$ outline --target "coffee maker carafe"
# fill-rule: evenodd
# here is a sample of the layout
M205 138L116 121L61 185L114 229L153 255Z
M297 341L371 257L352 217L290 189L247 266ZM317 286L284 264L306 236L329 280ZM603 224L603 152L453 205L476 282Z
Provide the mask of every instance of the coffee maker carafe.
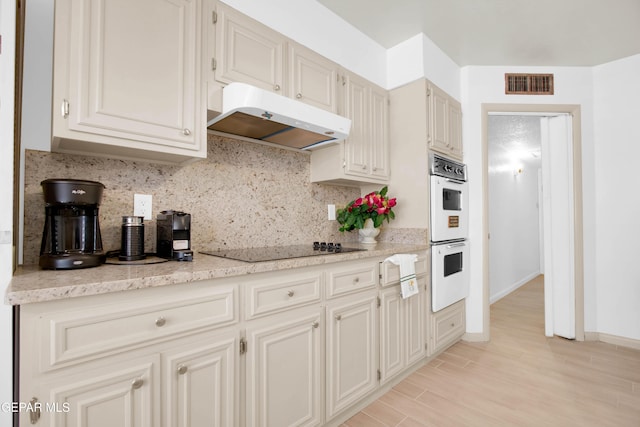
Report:
M49 179L41 182L44 194L45 208L45 222L39 260L40 267L44 269L71 269L93 267L101 265L105 260L100 231L98 210L101 200L104 185L99 182L69 179Z

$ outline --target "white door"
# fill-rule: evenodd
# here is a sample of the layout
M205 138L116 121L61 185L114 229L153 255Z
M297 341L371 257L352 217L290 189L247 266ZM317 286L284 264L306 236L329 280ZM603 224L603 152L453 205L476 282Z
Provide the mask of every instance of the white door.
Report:
M567 114L541 118L543 189L544 255L545 332L547 336L557 335L572 339L576 337L575 325L574 222L571 117Z

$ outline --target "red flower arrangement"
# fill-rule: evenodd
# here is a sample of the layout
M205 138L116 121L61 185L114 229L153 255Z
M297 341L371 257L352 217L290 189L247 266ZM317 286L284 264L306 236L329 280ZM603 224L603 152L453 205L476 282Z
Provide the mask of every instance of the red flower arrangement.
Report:
M396 204L396 198L387 198L387 187L385 186L380 191L376 191L368 194L351 202L343 209L337 210L337 221L342 225L339 229L341 232L364 228L364 224L367 219L371 219L375 228L380 227L385 219L388 222L396 217L392 209Z

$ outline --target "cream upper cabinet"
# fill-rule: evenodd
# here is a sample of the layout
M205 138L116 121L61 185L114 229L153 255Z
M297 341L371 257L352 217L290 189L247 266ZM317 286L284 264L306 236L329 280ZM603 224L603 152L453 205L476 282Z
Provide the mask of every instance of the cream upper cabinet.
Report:
M322 415L321 408L321 391L324 378L322 374L322 353L323 327L320 307L312 307L258 321L250 322L247 328L246 367L246 425L250 427L291 426L321 426Z
M288 81L289 87L288 92L289 96L303 102L334 113L338 113L338 98L337 94L338 78L338 66L334 63L303 46L290 41L288 50L289 76Z
M428 145L431 150L437 151L450 157L461 160L463 155L462 146L462 123L461 104L433 84L429 83L427 88L428 118L427 116L428 128Z
M206 98L203 93L205 79L203 63L205 48L203 41L203 0L158 0L91 2L79 0L56 0L55 13L53 109L53 136L52 147L54 151L173 163L180 163L206 157L206 132L204 124L206 112Z
M351 130L348 138L342 142L313 151L311 155L311 182L325 182L343 185L357 185L361 183L388 183L390 175L389 142L389 97L387 91L352 73L344 72L340 78L343 116L352 119Z
M223 83L242 82L267 90L273 91L286 96L285 75L286 47L287 39L279 33L242 14L220 2L216 6L215 28L216 40L216 54L214 59L215 79Z

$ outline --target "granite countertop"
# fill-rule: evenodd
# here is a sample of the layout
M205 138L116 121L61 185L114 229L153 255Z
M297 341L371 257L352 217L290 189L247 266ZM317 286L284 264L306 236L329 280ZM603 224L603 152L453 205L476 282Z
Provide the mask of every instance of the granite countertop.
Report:
M74 270L42 270L35 266L23 266L18 268L5 294L5 304L17 305L130 290L178 284L203 280L282 270L390 255L397 253L408 253L430 249L428 244L379 243L372 247L363 245L358 247L368 250L331 255L324 255L264 262L250 263L195 253L193 262L183 262L171 261L157 264L135 265L114 265L106 264L99 267Z

